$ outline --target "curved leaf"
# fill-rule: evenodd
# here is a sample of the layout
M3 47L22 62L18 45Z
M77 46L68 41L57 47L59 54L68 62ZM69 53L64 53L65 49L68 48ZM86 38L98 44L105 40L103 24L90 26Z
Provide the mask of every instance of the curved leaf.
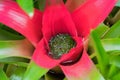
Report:
M9 80L6 75L4 71L1 69L0 70L0 80Z
M25 58L19 57L8 57L6 58L0 59L0 63L7 64L13 64L18 66L27 67L28 65L29 60Z
M17 40L24 39L24 37L19 35L14 34L5 30L0 28L0 40Z
M44 74L48 72L48 69L44 68L41 67L36 64L32 61L31 60L30 64L27 69L23 77L23 80L37 80L41 78Z
M95 51L96 52L94 52L96 56L98 61L98 65L101 71L104 75L105 76L107 71L106 71L108 68L109 63L109 59L107 54L104 49L102 45L99 37L98 36L96 31L92 31L90 37L90 43L93 47Z
M116 0L69 0L72 1L76 1L76 4L78 4L77 1L84 1L82 2L83 4L78 6L77 9L74 10L74 12L72 12L72 17L78 31L78 34L81 36L88 36L90 32L90 30L96 28L108 15L114 6L116 2ZM71 4L71 6L75 7L74 6L74 5Z
M89 57L85 50L84 50L82 55L78 62L77 62L74 64L65 66L63 65L60 66L62 69L65 75L68 80L105 80L103 77L96 68L96 67L93 63L91 59Z
M7 69L6 74L9 78L9 80L22 80L23 75L26 69L25 67L21 67L14 65L8 65Z
M120 38L109 38L107 39L102 39L101 41L103 46L106 52L107 51L114 51L112 50L116 51L120 50Z
M1 14L0 19L0 23L4 24L9 27L15 30L23 35L35 45L38 43L42 36L41 28L42 24L42 13L39 11L35 9L35 12L33 17L31 18L26 14L25 13L17 4L17 3L11 0L1 0L0 3L0 16Z
M107 26L103 23L99 25L95 30L98 34L99 38L102 38L107 30L109 30L109 27Z
M34 48L33 47L29 42L30 41L23 39L25 40L16 40L4 41L0 41L0 58L3 58L13 56L17 56L21 57L30 58L33 52Z
M8 80L8 79L4 71L0 68L0 80Z

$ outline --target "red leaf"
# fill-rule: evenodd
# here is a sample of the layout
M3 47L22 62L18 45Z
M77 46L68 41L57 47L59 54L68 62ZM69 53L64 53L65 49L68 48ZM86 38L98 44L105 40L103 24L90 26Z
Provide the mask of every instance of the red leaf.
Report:
M35 11L35 16L34 14L33 18L31 18L21 10L21 9L14 1L6 0L1 0L0 3L0 16L1 14L0 18L0 22L17 31L22 34L26 37L35 45L36 45L42 36L41 33L41 25L42 13L36 10Z
M58 65L60 61L58 60L57 60L50 58L48 54L50 52L46 49L46 45L44 39L43 39L39 42L38 46L37 46L35 51L32 57L33 61L40 66L44 68L50 69Z
M77 36L77 32L74 24L71 18L71 16L67 10L66 9L64 5L62 4L58 4L60 5L54 5L50 6L47 8L46 9L43 15L43 27L42 32L43 30L43 36L48 40L46 41L50 40L50 38L58 34L65 33L63 34L68 34L72 36Z
M84 51L82 55L82 56L78 62L72 65L66 66L62 65L60 66L62 69L64 73L68 80L87 80L85 79L92 80L104 80L102 76L100 74L91 60L85 50Z
M90 32L90 30L98 26L98 24L100 24L108 15L114 6L116 1L117 0L86 0L85 2L72 12L72 17L76 26L78 33L80 36L84 36L84 37L88 35Z

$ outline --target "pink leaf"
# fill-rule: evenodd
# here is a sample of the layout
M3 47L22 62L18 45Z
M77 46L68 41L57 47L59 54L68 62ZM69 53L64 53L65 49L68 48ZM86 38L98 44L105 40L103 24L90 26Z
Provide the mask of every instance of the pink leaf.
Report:
M47 8L46 9L43 15L43 27L42 32L43 30L43 35L46 39L47 37L47 41L51 39L50 38L58 34L62 34L60 33L64 34L68 34L72 36L77 36L77 32L74 24L71 17L70 13L68 12L63 4L57 4L59 5L54 5L50 6Z
M91 80L104 80L104 79L98 71L93 63L86 52L85 50L82 55L82 56L78 62L72 65L65 66L63 65L60 66L62 69L64 73L68 80L88 80L86 79Z
M48 56L49 51L46 49L46 45L44 39L43 39L39 42L38 46L37 46L35 51L32 57L32 59L35 63L44 68L50 69L58 65L60 61L58 60L57 60L50 58L49 54Z
M81 36L85 36L84 37L88 35L91 29L92 29L98 26L98 24L100 24L108 15L114 6L116 1L117 0L87 0L83 3L85 4L80 5L76 10L75 9L73 13L72 11L72 17L76 26L77 30L78 30L78 34Z
M21 9L14 1L6 0L1 0L0 3L0 16L1 14L0 18L0 22L17 31L22 34L26 37L35 45L36 45L42 36L41 33L41 23L42 13L36 10L35 11L35 16L34 14L33 18L31 18L21 10ZM39 18L39 22L38 20Z

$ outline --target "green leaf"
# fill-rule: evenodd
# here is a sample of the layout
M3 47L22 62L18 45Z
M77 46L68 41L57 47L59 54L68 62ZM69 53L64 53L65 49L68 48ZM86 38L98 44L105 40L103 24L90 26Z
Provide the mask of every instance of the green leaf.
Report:
M114 51L112 50L116 51L119 51L120 49L120 38L111 38L107 39L102 39L101 41L103 46L106 52L107 51Z
M119 72L118 66L117 68L113 63L110 67L110 69L108 73L108 78L110 78L114 76L115 74Z
M117 74L110 79L112 80L119 80L120 78L120 73Z
M22 80L23 75L26 69L25 67L21 67L14 65L8 65L8 67L6 73L8 77L9 75L9 80Z
M114 7L110 14L109 15L109 20L111 24L111 20L114 16L115 18L115 16L118 12L120 8L118 7ZM114 20L112 23L112 25L114 21L115 22Z
M89 42L92 47L93 47L94 51L94 52L96 55L98 61L98 65L101 71L104 75L105 77L106 73L105 75L107 68L108 70L109 60L108 56L104 49L102 45L99 37L98 36L96 31L92 31L90 37L90 42Z
M8 79L4 71L0 68L0 80L8 80Z
M8 57L6 58L0 59L0 63L9 64L13 64L18 66L27 67L28 65L29 60L25 58L19 57Z
M34 2L35 8L41 9L39 10L44 11L45 6L45 2L47 1L44 0L37 0Z
M19 57L9 57L1 59L0 58L0 62L9 62L7 63L12 62L24 62L28 63L29 61L30 60L25 58Z
M0 23L0 40L17 40L24 39L24 37L15 31Z
M104 37L105 32L110 29L109 28L109 27L102 23L102 24L99 25L95 30L98 34L98 35L101 39L103 35Z
M109 55L110 60L110 64L112 64L120 68L120 56L111 55L110 57Z
M62 79L65 80L67 80L67 78Z
M32 61L31 60L30 64L27 69L22 80L37 80L41 78L44 74L48 72L48 69L44 68L41 67L36 64Z
M4 68L4 64L0 63L0 68L3 69Z
M0 59L3 58L13 56L17 56L21 57L30 58L32 54L34 49L32 45L30 45L32 44L28 42L30 41L28 41L24 39L25 40L16 40L4 41L0 41Z
M11 33L7 31L0 29L0 40L17 40L24 39L24 37L23 36L19 36Z
M111 65L110 68L108 75L109 78L114 77L112 76L116 75L116 73L118 73L120 69L120 56L116 55L109 55L109 60ZM119 77L119 79L120 79L120 78Z
M109 31L102 37L105 38L116 38L120 37L120 20L116 22L110 29L111 30L107 30Z
M17 0L17 2L24 11L31 17L32 17L34 13L33 0Z
M115 55L119 56L120 54L120 50L114 50L106 52L111 55Z

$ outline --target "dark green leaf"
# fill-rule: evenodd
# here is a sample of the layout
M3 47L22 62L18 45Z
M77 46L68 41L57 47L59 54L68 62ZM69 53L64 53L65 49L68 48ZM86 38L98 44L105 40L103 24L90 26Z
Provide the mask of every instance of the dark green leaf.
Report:
M45 7L45 4L46 0L35 0L34 4L36 8L41 9L39 10L44 11Z
M120 20L120 10L117 11L117 12L111 20L112 25L113 24Z
M6 71L7 76L9 76L9 80L22 80L23 75L26 69L25 67L19 67L15 65L9 65L7 69L7 73Z
M17 40L24 39L24 37L23 36L19 36L11 33L7 31L0 29L0 40Z
M0 40L15 40L24 39L24 37L17 32L11 29L4 25L0 23Z

